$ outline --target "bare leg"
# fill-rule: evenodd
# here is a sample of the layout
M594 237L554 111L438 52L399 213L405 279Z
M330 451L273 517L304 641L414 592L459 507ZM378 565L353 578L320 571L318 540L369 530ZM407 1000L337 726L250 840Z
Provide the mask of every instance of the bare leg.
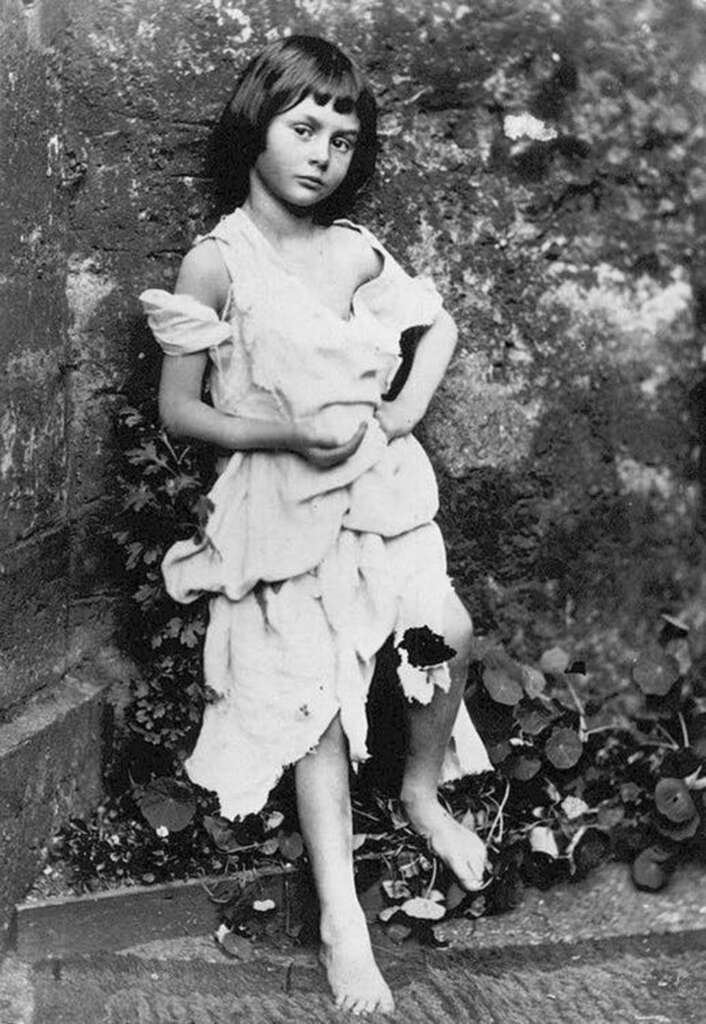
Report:
M469 661L472 626L470 618L458 597L451 593L445 608L444 640L458 652L449 664L451 683L448 694L437 688L429 706L416 703L409 706L409 747L401 795L410 822L415 831L427 837L431 847L455 874L462 887L471 890L480 887L486 857L485 846L477 836L454 820L439 803L437 791L444 756L464 691Z
M295 771L299 817L310 860L321 907L320 933L322 942L320 954L337 1007L356 1013L375 1012L391 1013L395 1008L392 995L374 960L366 921L355 892L352 847L352 824L347 743L337 716L325 732L316 748L297 763Z

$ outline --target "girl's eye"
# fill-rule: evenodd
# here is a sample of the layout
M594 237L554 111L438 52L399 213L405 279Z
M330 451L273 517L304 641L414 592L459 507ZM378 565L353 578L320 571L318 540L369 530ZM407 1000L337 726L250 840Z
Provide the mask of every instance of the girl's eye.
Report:
M301 137L306 138L310 137L312 133L311 127L305 124L299 124L294 126L295 133Z
M341 152L346 154L352 150L352 143L347 139L343 137L333 139L333 146Z

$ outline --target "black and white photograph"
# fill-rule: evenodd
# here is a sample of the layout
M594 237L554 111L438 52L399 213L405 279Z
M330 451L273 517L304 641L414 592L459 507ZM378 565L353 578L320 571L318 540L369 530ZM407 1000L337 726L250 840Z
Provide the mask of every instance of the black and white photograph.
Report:
M0 1024L538 1024L706 1024L706 0L0 0L0 653Z

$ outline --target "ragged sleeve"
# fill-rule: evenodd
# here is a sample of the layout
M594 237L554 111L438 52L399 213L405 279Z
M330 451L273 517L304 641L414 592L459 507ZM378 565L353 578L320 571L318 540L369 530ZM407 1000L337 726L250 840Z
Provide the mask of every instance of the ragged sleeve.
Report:
M231 338L231 325L226 321L220 320L215 310L189 295L169 293L160 289L148 289L139 296L150 327L165 355L178 356L215 348Z
M356 226L382 258L383 264L379 275L359 288L357 297L377 319L399 334L412 327L432 325L442 308L443 301L431 278L423 275L415 276L409 275L376 237L367 229Z

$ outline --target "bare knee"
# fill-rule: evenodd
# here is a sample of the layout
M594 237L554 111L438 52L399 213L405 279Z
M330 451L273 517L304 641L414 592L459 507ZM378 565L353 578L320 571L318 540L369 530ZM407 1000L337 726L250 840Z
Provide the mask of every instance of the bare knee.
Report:
M451 592L446 600L444 611L444 641L456 651L456 659L467 661L470 657L473 632L473 626L471 618L463 603L455 592Z

